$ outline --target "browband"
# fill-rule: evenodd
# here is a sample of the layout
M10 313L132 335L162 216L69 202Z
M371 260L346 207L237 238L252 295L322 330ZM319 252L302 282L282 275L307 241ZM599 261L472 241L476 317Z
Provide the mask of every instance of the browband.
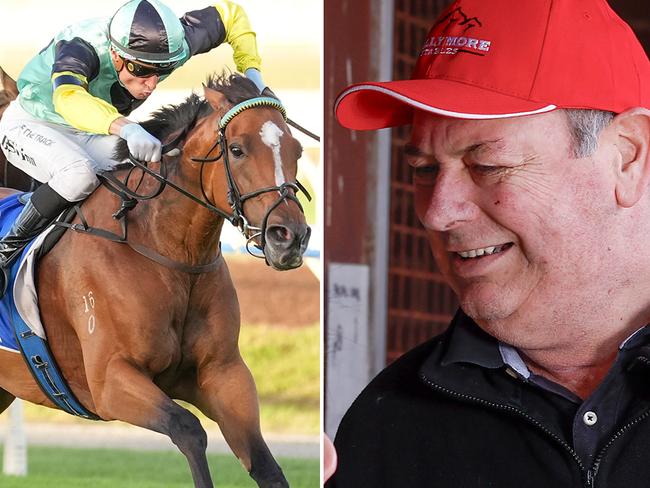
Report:
M286 110L282 104L278 99L270 97L257 97L242 102L234 106L224 114L220 121L220 129L224 130L227 125L235 116L248 109L251 108L263 106L269 106L280 111L286 121Z

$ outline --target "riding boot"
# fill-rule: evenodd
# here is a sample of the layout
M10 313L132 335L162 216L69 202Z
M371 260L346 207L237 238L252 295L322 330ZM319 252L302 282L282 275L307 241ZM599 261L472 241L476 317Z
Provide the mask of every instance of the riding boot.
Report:
M0 268L2 268L0 289L4 296L8 280L9 268L16 258L28 243L51 223L52 219L44 217L39 212L29 200L6 235L0 239Z

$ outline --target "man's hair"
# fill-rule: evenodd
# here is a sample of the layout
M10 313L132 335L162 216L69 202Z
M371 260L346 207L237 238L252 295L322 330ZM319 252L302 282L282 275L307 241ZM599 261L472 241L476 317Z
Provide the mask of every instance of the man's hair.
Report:
M590 156L598 149L598 139L601 131L611 123L616 114L612 112L599 110L577 109L565 109L572 140L572 153L575 158L582 158Z

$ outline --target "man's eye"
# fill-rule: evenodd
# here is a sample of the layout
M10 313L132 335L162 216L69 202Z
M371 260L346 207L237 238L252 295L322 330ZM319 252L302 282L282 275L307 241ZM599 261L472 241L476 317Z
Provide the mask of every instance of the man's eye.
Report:
M413 167L413 182L416 184L425 184L434 182L439 172L439 166L423 166Z
M487 176L495 174L502 170L503 168L499 166L477 165L471 165L471 171L476 174L480 176Z

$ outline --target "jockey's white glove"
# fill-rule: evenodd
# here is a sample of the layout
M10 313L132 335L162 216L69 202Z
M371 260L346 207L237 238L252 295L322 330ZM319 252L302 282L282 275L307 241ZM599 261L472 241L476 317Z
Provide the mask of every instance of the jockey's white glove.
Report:
M126 140L130 153L137 159L142 161L153 162L160 161L161 157L161 142L155 137L146 131L141 125L134 123L130 123L122 127L119 134L121 138Z

